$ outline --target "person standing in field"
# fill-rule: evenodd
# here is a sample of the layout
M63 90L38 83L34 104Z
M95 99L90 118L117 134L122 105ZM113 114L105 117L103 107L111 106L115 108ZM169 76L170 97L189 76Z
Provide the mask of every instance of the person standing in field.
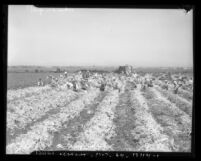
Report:
M182 82L180 81L176 82L178 81L174 81L174 93L177 94L179 89L182 85Z
M65 70L64 75L64 77L67 78L68 76L68 74Z
M44 84L41 78L39 78L38 82L38 86L43 86Z
M105 90L106 84L104 83L102 83L100 87L100 90L103 91Z
M179 85L175 86L174 91L175 95L176 94L178 93L178 89L183 85L181 84L177 84Z

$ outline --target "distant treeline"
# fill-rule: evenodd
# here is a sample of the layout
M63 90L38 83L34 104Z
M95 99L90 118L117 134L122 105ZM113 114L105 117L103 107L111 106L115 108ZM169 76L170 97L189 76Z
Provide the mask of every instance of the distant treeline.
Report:
M7 71L11 73L21 73L25 72L30 73L47 73L51 72L56 73L62 73L65 71L70 72L74 72L88 70L92 72L102 73L107 72L114 72L118 70L118 67L114 67L90 66L89 67L83 66L79 66L59 67L45 67L21 66L11 66L9 67L8 67ZM169 67L167 68L153 67L147 68L149 67L137 67L139 68L134 68L135 71L142 74L149 73L172 73L170 74L179 73L193 73L193 68L181 68L183 67L173 68Z
M25 66L27 67L19 66L10 66L12 67L8 67L7 71L9 72L16 73L28 72L29 73L44 73L51 72L58 73L62 73L66 71L69 72L76 72L82 70L87 70L95 72L110 72L114 71L117 67L94 67L96 66L92 67L70 67L72 66L68 67L29 67Z

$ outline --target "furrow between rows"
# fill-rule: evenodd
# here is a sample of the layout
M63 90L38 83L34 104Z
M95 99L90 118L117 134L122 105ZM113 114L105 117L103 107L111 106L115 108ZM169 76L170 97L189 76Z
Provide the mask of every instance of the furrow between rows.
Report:
M44 150L70 150L70 149L75 142L76 142L79 135L84 131L84 127L86 123L90 121L94 116L98 107L98 106L102 101L108 94L108 92L104 91L105 92L100 92L100 93L94 100L91 104L87 104L84 108L80 113L81 114L77 116L70 120L65 123L64 124L63 128L57 133L54 134L53 143L51 147L49 147L46 149Z
M166 98L171 102L173 103L183 111L189 115L191 118L192 116L192 103L191 103L179 96L171 93L160 88L161 87L156 86L155 89L157 90Z
M79 150L83 151L87 150L91 151L98 150L102 151L103 150L113 150L112 145L109 145L107 141L108 140L114 135L115 135L114 130L115 128L113 123L114 113L115 108L118 102L119 96L119 92L116 90L112 91L109 92L109 93L103 100L99 105L95 114L93 118L83 127L84 131L78 136L77 141L69 148L72 150Z
M160 92L153 88L151 89L147 89L143 94L146 100L152 114L155 120L164 128L163 132L167 135L169 136L169 138L171 145L172 151L182 152L186 151L185 152L190 150L190 142L189 131L191 131L191 119L188 115L173 104L164 97L162 96Z
M117 151L134 151L136 150L136 146L134 138L131 132L131 130L135 128L135 122L136 118L134 116L135 113L133 107L132 108L133 105L131 101L131 91L129 90L130 86L129 87L130 83L127 83L126 85L126 89L119 97L119 101L116 107L115 113L115 117L113 120L113 122L115 127L114 131L115 130L116 135L108 140L108 142L112 145L114 150Z
M47 119L43 121L36 124L30 128L31 130L26 133L21 135L16 138L14 142L6 146L6 153L9 154L28 154L35 150L43 150L47 147L49 147L53 144L54 133L62 129L64 125L67 121L72 119L80 114L80 113L87 104L91 104L98 95L101 92L95 88L84 95L79 99L72 102L66 106L62 107L60 110L60 112L56 114L51 116Z
M16 130L25 130L25 128L31 124L32 124L40 119L49 113L51 113L51 111L56 113L58 111L59 113L59 108L66 105L77 98L82 95L69 90L70 91L67 91L51 92L51 94L45 95L41 99L43 100L37 100L32 99L32 101L30 100L27 101L21 100L19 105L15 107L17 107L16 112L13 112L7 111L7 128L10 134L14 134ZM9 103L8 106L8 110L11 106L15 106L14 102L13 104Z
M155 120L149 110L150 110L148 105L140 90L136 90L131 93L131 98L133 106L135 112L134 116L136 119L135 123L135 127L132 131L133 139L137 142L135 143L136 147L136 151L157 151L170 152L171 150L169 141L169 137L167 135L163 134L163 130L164 130Z

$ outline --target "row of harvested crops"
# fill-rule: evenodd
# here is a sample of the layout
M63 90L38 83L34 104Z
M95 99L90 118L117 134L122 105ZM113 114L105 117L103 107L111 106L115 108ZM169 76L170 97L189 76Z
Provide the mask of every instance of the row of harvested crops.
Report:
M59 129L62 128L62 124L76 116L80 114L79 113L86 105L91 103L95 98L98 95L99 91L97 90L91 90L86 94L82 96L78 99L65 106L61 107L60 112L52 115L43 121L37 123L30 127L30 130L25 134L21 135L15 139L15 141L7 146L6 149L7 149L7 153L25 153L27 154L35 150L42 150L47 146L51 145L53 136L53 133Z

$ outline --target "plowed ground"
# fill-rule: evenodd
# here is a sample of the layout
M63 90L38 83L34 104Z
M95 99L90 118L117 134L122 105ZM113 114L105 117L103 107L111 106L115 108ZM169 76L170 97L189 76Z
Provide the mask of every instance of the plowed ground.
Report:
M124 90L120 93L118 90L102 91L97 89L93 89L86 91L75 92L66 90L54 91L49 89L45 90L36 90L37 87L33 87L32 91L20 91L24 94L18 95L12 94L8 95L7 110L7 143L6 150L8 154L28 154L36 150L76 150L87 151L94 150L99 151L103 150L116 151L152 151L175 152L191 152L191 134L192 112L192 100L188 97L183 97L164 90L157 86L142 90L138 88L134 88L132 84L127 82Z

